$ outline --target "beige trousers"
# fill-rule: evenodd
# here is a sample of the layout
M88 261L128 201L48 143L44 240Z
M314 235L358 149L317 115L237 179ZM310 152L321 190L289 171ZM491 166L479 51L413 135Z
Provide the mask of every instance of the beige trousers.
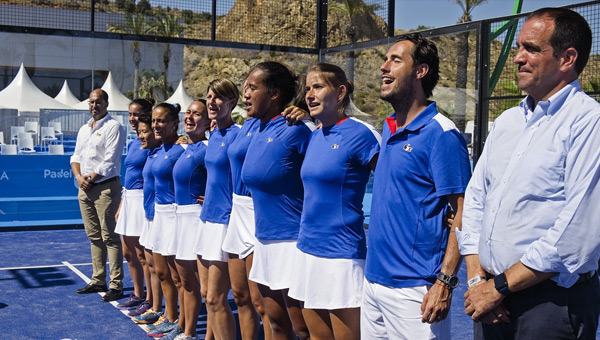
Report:
M111 180L95 184L86 192L80 189L78 194L79 204L86 233L91 243L91 254L93 269L91 283L103 285L106 284L106 259L108 255L110 273L109 289L122 289L123 267L123 258L120 237L115 232L116 223L115 219L115 215L119 206L121 197L121 184L119 178L115 180Z

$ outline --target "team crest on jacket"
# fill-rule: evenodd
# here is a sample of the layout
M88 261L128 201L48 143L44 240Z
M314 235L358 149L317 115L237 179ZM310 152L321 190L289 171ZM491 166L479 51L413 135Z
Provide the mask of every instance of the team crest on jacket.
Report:
M252 132L249 132L245 135L248 137L252 135Z
M223 147L225 146L225 144L223 141L220 146Z
M273 140L273 139L269 137L266 141L268 143L272 142Z
M337 144L333 144L331 147L331 149L338 149L339 147L339 145Z
M409 143L408 143L404 145L403 148L404 151L411 152L413 149Z

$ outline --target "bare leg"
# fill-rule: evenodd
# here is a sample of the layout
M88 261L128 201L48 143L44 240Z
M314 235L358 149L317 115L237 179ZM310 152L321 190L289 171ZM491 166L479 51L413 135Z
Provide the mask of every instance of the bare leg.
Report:
M339 340L343 339L354 340L360 340L360 308L348 308L346 309L339 309L330 311L330 317L335 339Z
M201 260L203 267L208 267L208 286L206 300L205 300L212 329L217 339L222 340L234 340L236 335L235 320L227 300L227 296L230 289L230 283L227 262Z
M170 322L174 322L178 318L177 309L177 289L171 275L167 261L166 257L155 252L154 251L153 256L157 275L160 281L162 290L165 298L165 305L166 307L165 316Z
M141 298L144 292L144 285L143 268L136 254L136 245L139 245L139 237L128 236L122 235L121 239L122 243L122 251L127 263L133 284L135 296Z
M183 328L185 334L189 336L196 336L196 327L201 305L200 284L197 275L197 269L195 261L179 260L175 259L175 263L182 282L184 299L185 303L183 307L180 303L180 314L184 314L185 324Z
M272 333L271 340L296 340L296 336L294 333L293 327L288 314L282 290L272 290L268 287L264 285L258 284L258 287L262 297L266 312L268 316Z
M139 244L139 238L137 238L137 244L135 247L135 251L138 259L142 266L144 278L146 289L146 296L145 301L152 301L153 297L153 292L151 288L151 275L147 260L146 259L146 255L145 250L143 246Z
M254 340L258 338L259 328L259 319L252 303L250 289L246 272L246 264L245 260L241 259L235 254L230 254L228 265L229 269L229 273L231 280L231 286L235 302L238 308L239 323L241 334L243 340Z
M301 302L288 296L288 289L282 290L285 303L289 317L293 326L294 331L300 340L306 340L310 339L310 334L308 328L302 315Z
M331 323L330 315L328 310L316 309L302 309L303 316L306 323L310 332L311 340L334 340L334 335Z
M167 261L173 282L177 290L178 301L179 303L178 324L181 329L184 329L185 325L185 316L184 312L185 308L185 302L184 298L183 285L180 276L179 272L177 270L175 262L175 256L166 256Z
M201 256L198 256L197 263L198 272L198 276L200 284L200 293L206 304L207 293L208 291L208 267L209 261L202 261ZM207 308L207 326L206 331L205 340L215 340L216 337L212 329L212 321L211 323L210 313L208 313L208 306ZM208 265L205 267L204 265Z
M252 281L248 280L248 283L252 302L257 313L262 321L263 325L264 340L271 340L271 328L269 320L265 308L262 297L259 290L257 283ZM253 252L244 259L246 266L246 275L248 278L252 266L253 258Z
M150 274L151 289L152 291L152 300L147 300L152 304L152 309L156 312L162 312L162 290L160 281L156 272L153 255L152 251L145 249L145 256Z

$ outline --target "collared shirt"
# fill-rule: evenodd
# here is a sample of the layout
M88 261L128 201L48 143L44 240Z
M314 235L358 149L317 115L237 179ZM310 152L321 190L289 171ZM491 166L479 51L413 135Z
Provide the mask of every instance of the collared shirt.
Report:
M600 177L600 104L582 91L576 79L544 102L540 102L532 109L532 98L528 96L517 107L509 109L496 119L466 192L462 222L462 232L457 234L462 255L478 254L484 270L496 276L520 261L529 268L542 272L559 272L558 276L553 278L560 286L569 287L575 283L579 274L596 269L600 252L600 208L600 187L597 182Z
M396 130L395 114L389 118L383 129L381 150L374 178L373 198L369 231L365 276L369 281L394 288L411 287L433 283L442 265L449 232L444 220L448 199L444 196L464 193L470 177L470 166L467 149L464 139L452 121L440 114L433 102L404 128Z
M124 186L127 190L139 189L143 189L143 176L142 171L148 155L149 150L141 148L141 142L136 137L128 146L128 152L124 162L125 168L125 175L123 180Z
M354 118L346 118L336 124L316 130L312 133L301 169L301 175L304 188L304 199L297 248L306 253L321 257L334 258L364 259L366 255L366 241L364 229L363 202L366 187L371 171L369 164L375 155L379 153L381 136L371 125Z
M203 221L228 225L232 206L232 179L230 163L227 154L227 150L239 132L241 127L237 124L233 124L228 129L215 129L211 134L205 154L205 165L207 172L206 193L202 211L200 217Z
M73 154L70 159L70 163L79 163L81 174L88 174L95 173L104 177L97 182L101 182L120 175L121 165L121 158L126 138L125 130L123 126L114 119L107 113L104 117L96 122L92 129L93 118L80 128L77 137L76 146Z
M304 193L300 175L300 171L311 133L315 128L313 123L304 121L288 127L286 120L279 115L265 124L261 123L249 146L242 170L242 179L250 189L255 209L255 236L260 239L267 240L284 240L297 239L298 235Z

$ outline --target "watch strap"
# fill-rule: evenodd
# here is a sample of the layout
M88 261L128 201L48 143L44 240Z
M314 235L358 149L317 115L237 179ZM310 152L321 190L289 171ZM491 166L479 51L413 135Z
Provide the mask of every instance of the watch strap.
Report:
M508 296L513 293L509 290L508 285L505 274L503 273L502 273L494 277L494 281L495 289L504 296Z

